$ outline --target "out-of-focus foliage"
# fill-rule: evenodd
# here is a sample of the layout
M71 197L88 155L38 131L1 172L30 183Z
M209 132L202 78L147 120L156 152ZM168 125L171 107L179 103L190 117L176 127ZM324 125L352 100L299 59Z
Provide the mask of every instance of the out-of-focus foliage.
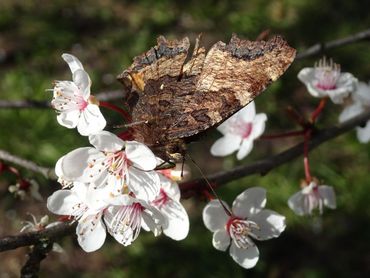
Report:
M99 0L71 1L1 0L0 5L0 99L16 100L21 99L49 100L51 93L44 90L52 87L52 81L70 79L70 72L60 56L64 52L73 53L83 62L93 81L92 92L98 92L121 88L115 77L131 62L133 57L153 46L158 35L164 35L174 38L189 36L193 41L198 33L203 33L203 42L207 47L219 40L228 40L233 32L252 39L266 29L283 35L291 45L301 50L313 44L349 35L370 27L369 1L276 0L194 1L127 1ZM368 145L360 145L352 132L325 144L310 154L312 173L325 183L334 186L338 197L338 210L332 211L326 210L322 218L297 217L288 209L286 202L290 195L299 190L300 179L304 177L302 161L298 159L263 176L254 176L232 182L218 191L221 197L230 201L246 187L259 185L268 188L268 207L287 216L287 229L280 238L259 244L261 259L254 270L244 270L236 265L227 253L216 251L211 244L211 235L201 223L201 211L205 202L196 198L185 202L191 216L191 231L188 238L181 242L175 242L163 237L157 239L144 232L132 246L125 248L112 240L108 241L101 250L87 255L69 238L62 240L65 254L51 254L42 264L41 277L296 277L363 277L370 273L370 190L369 173L370 151ZM73 149L88 144L87 139L79 136L75 130L68 130L58 125L53 110L0 110L0 148L50 167L60 156ZM295 129L295 125L285 114L284 110L289 104L308 115L319 101L310 97L295 76L303 66L311 66L318 57L296 61L285 75L256 100L257 111L268 113L267 133ZM6 187L14 181L11 176L0 176L0 236L17 232L28 211L40 216L47 213L45 205L29 201L21 203L8 194ZM343 69L366 81L370 79L370 46L367 41L333 50L325 54L341 64ZM230 168L238 163L233 157L222 159L211 158L207 150L218 135L215 131L190 146L190 152L203 170L208 173ZM259 141L253 152L241 163L249 163L282 150L298 141L291 139L281 139L273 142ZM1 254L0 278L17 276L24 259L24 249ZM329 104L319 121L319 128L336 123L341 107ZM37 176L45 197L58 187L51 185L41 177ZM22 170L23 175L31 177L35 174ZM110 121L119 121L109 117Z

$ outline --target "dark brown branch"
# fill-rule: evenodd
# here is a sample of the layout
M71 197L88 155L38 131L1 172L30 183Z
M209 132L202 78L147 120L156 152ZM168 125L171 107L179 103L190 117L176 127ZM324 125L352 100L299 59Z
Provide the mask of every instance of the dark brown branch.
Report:
M47 254L51 251L53 246L53 242L46 240L47 241L37 243L37 244L32 247L32 249L28 255L28 259L25 264L22 268L21 271L21 277L24 278L34 278L39 277L38 273L40 269L40 265L42 260L46 258Z
M302 155L303 151L303 142L289 149L276 155L260 160L249 165L242 165L233 169L228 171L224 171L209 175L207 179L216 187L231 181L254 174L260 174L265 175L271 170L296 158ZM323 143L349 131L355 127L363 124L370 119L370 111L367 111L362 114L352 119L340 124L318 131L314 132L308 146L310 151ZM198 193L206 188L204 179L198 179L183 183L180 186L183 198L188 198Z
M207 177L210 182L214 183L216 187L233 180L255 174L266 174L271 170L302 155L303 151L303 143L301 143L281 153L256 162L249 165L242 165L229 171L224 171L212 174ZM75 226L65 223L61 223L49 228L36 232L30 232L14 236L0 238L0 252L13 249L24 246L34 245L43 240L48 239L53 240L67 235L74 232ZM351 130L355 127L363 124L370 119L370 111L367 111L362 114L341 124L336 125L332 127L317 131L313 135L309 144L310 151L323 143L332 139ZM199 194L202 190L207 188L202 186L205 184L204 179L198 179L180 184L183 199Z
M368 30L365 30L349 36L335 40L324 43L318 43L301 52L298 52L296 59L301 59L313 56L319 54L321 54L327 50L343 46L349 44L355 43L360 41L370 39L370 29L366 29Z
M24 233L14 236L10 236L4 237L0 239L0 252L14 249L25 246L29 246L37 244L46 240L54 241L74 232L76 225L68 223L61 223L48 228L38 231Z
M56 177L53 169L37 165L35 162L24 159L11 154L6 151L2 150L0 150L0 160L12 163L16 165L24 168L34 172L42 174L45 177L51 179L55 179Z
M18 100L14 101L4 100L0 100L0 110L1 108L8 109L16 109L31 108L46 109L51 107L50 105L50 101L25 100ZM95 95L98 100L105 101L122 98L124 93L119 90L115 90L117 91L109 91L100 93L96 95Z

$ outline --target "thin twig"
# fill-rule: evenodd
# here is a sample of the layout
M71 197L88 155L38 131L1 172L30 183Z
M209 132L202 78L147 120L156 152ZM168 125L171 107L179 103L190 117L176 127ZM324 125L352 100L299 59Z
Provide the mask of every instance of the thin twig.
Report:
M237 179L255 174L260 174L265 175L271 170L292 160L302 155L304 147L304 143L300 143L293 147L276 155L260 160L249 165L242 165L231 170L218 172L207 176L208 181L216 187ZM309 152L315 148L323 143L332 139L351 130L355 127L363 124L370 119L370 111L366 111L360 115L340 124L324 129L318 131L315 130L308 145ZM205 182L202 178L180 184L181 192L183 198L188 198L203 190Z
M321 54L327 50L343 46L349 44L355 43L360 41L370 39L370 29L365 30L352 35L342 38L322 43L317 43L314 45L305 50L300 52L296 55L296 59L301 59L313 56L319 54Z
M252 164L239 166L231 170L209 175L207 178L215 187L240 178L255 174L266 174L271 170L292 160L302 155L303 151L303 142L291 148L278 154L256 162ZM69 234L73 233L76 226L66 223L61 223L49 228L36 232L32 232L24 233L19 235L0 238L0 252L13 249L24 246L34 245L43 240L48 239L52 240L61 238ZM343 134L351 130L355 127L363 124L370 119L370 110L343 123L324 129L317 131L312 136L308 147L310 151L323 143ZM196 195L204 190L204 179L197 179L180 184L181 192L184 199Z
M42 174L45 177L51 179L55 179L56 177L53 169L51 168L43 167L36 164L35 162L24 159L11 154L4 150L0 150L0 160L12 163L16 165L24 168L34 172Z
M50 101L27 100L17 100L13 101L7 100L0 100L0 108L7 109L20 109L29 108L46 109L51 107L50 102ZM107 101L116 99L123 98L124 93L123 90L118 90L114 91L109 91L100 93L94 96L99 100L102 101Z
M39 277L39 273L41 261L46 258L47 254L51 251L53 246L53 242L46 240L47 241L37 243L37 244L32 247L32 249L28 255L28 258L24 266L22 267L21 272L21 277L24 278L34 278Z

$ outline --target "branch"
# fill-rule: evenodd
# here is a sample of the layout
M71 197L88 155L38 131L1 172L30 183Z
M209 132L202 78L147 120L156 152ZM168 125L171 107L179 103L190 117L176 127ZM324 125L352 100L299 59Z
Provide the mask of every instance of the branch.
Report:
M296 59L301 59L316 55L316 54L320 54L327 50L343 46L349 44L358 42L363 40L370 39L370 29L368 29L357 33L340 39L334 40L324 43L318 43L301 52L298 52Z
M0 238L0 252L15 249L19 247L34 245L49 240L52 242L74 232L76 227L76 223L73 224L69 223L60 223L48 228L43 229L43 230L24 233L14 236L9 236Z
M18 166L22 167L31 171L42 174L45 178L56 179L56 177L53 169L51 168L43 167L36 164L35 162L24 159L11 154L6 151L2 150L0 150L0 160L6 161L17 165Z
M39 277L38 273L40 269L40 264L42 260L46 258L47 254L51 251L54 243L48 240L44 242L39 242L38 244L34 245L31 251L28 255L28 259L24 266L22 267L21 272L21 277L24 278L28 278Z
M15 108L16 109L32 108L43 109L51 108L50 101L25 100L18 100L14 101L6 100L0 100L0 108L9 109ZM117 90L115 91L109 91L100 93L94 96L99 100L104 101L106 101L122 98L124 94L123 91Z
M276 155L260 160L249 165L242 165L231 170L219 172L207 176L207 178L211 184L214 184L214 188L231 181L254 174L258 174L265 175L271 170L292 160L302 155L304 147L304 143L300 143L293 147ZM354 127L365 124L370 118L370 110L369 110L356 117L353 118L343 123L321 130L317 130L313 133L310 141L308 145L309 151L311 151L315 148L323 143L332 139L353 129ZM201 178L180 184L182 198L188 198L199 193L205 189L204 185L206 184L204 179Z

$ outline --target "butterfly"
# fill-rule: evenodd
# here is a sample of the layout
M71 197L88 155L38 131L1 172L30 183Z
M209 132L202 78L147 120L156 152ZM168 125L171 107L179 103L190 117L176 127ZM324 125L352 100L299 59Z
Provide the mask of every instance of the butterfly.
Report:
M214 44L207 53L205 48L200 46L200 37L197 38L193 52L189 55L190 42L187 37L180 40L168 40L161 35L157 40L157 44L146 52L134 58L132 65L122 72L117 78L122 83L127 94L126 98L132 117L132 129L134 139L143 143L150 147L155 154L166 161L178 161L183 158L186 144L192 141L200 133L221 123L250 102L283 74L293 61L296 53L295 49L289 46L279 35L267 41L253 41L241 39L234 34L228 44L220 41Z

